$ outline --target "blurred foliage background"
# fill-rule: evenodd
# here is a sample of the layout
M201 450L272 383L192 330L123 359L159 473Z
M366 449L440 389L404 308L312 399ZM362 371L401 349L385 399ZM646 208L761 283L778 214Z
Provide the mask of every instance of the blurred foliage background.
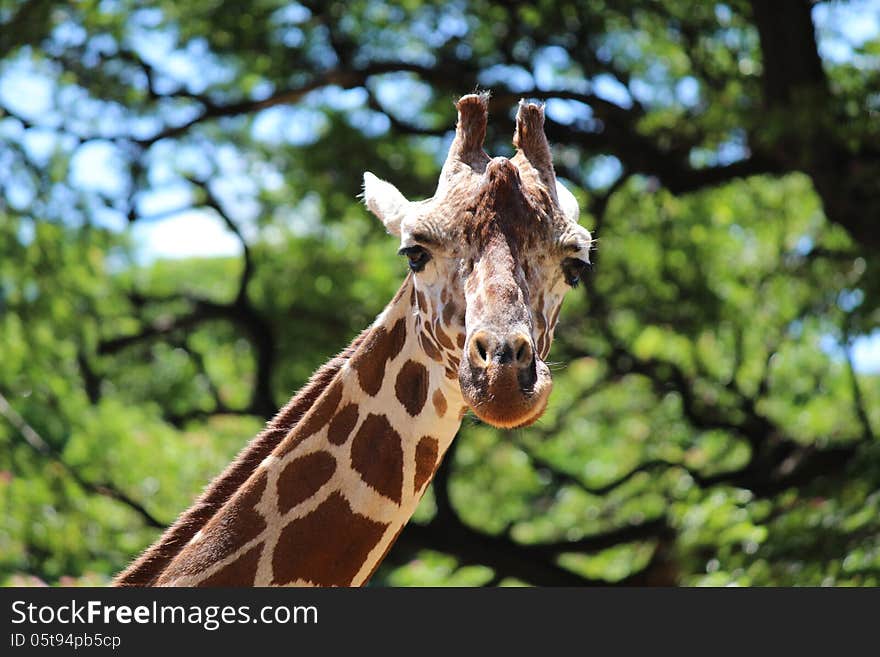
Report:
M106 0L5 0L0 6L0 584L102 584L149 544L324 360L341 349L387 303L405 274L394 243L356 199L364 169L394 182L413 199L431 195L454 125L453 99L478 87L493 90L487 151L510 155L514 107L520 96L544 100L559 175L582 201L582 221L598 238L595 273L567 299L553 351L555 387L548 414L534 428L504 433L468 418L418 513L373 581L373 585L622 584L695 585L880 585L880 191L880 7L877 2L602 0L341 2Z

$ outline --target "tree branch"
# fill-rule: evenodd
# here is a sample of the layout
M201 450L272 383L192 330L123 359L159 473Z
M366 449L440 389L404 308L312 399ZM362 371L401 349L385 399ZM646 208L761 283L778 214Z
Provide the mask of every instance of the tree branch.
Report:
M393 561L401 561L402 553L427 548L454 555L462 565L482 565L490 567L503 576L516 578L540 586L608 586L616 584L606 580L590 579L559 566L556 561L561 553L598 551L625 541L652 540L668 536L670 531L663 520L652 521L639 525L614 530L577 541L539 545L523 545L503 536L492 536L473 529L454 519L436 519L426 525L410 523L402 533L390 556ZM637 583L636 579L627 579L617 585L629 585Z
M857 417L862 426L863 434L867 440L872 442L876 440L876 435L872 427L865 405L864 398L862 394L855 369L852 351L853 348L848 326L844 325L844 343L843 347L852 394L855 411Z
M254 271L253 258L248 243L238 226L224 209L220 201L210 188L210 184L206 181L198 180L191 177L186 177L189 182L199 188L204 196L205 205L214 210L224 223L227 228L234 234L242 246L243 268L236 298L233 304L244 304L247 300L247 288Z
M51 13L58 5L63 4L54 0L28 0L20 3L17 11L13 12L8 20L0 24L0 60L10 55L15 48L30 43L36 45L42 38L48 34L53 24Z
M102 340L98 344L97 352L102 355L108 355L117 353L131 346L183 330L191 329L203 322L215 319L227 319L235 323L239 320L234 311L234 306L221 304L205 299L182 296L178 299L188 301L193 307L191 311L183 315L171 317L167 316L162 316L145 326L138 333ZM153 299L153 301L167 302L172 299Z
M41 455L48 458L59 465L66 474L84 490L89 493L96 494L116 500L129 508L139 515L148 526L159 529L164 528L166 524L154 517L145 507L109 482L96 482L90 481L81 476L77 470L63 460L61 455L47 442L42 438L36 430L21 417L9 403L6 397L0 392L0 412L20 435L28 446Z
M176 316L162 316L133 334L103 340L98 343L97 352L102 355L113 354L132 346L195 327L207 321L219 319L225 320L238 327L246 333L255 351L256 369L254 388L247 412L269 419L278 409L272 392L271 383L276 351L276 342L272 327L258 312L246 295L238 294L233 302L224 304L202 298L183 295L176 297L148 297L138 294L132 294L132 303L142 306L148 303L166 303L179 300L188 302L192 307L189 312Z
M494 569L497 577L514 577L538 585L561 585L568 586L611 585L608 581L585 578L558 565L557 560L562 553L595 552L624 542L669 539L674 535L663 517L638 524L618 528L577 540L527 545L517 542L507 534L490 535L468 526L460 519L449 497L449 481L454 461L454 451L461 438L455 438L432 483L438 512L429 523L421 525L412 523L407 526L392 551L390 558L395 561L402 561L419 549L426 548L454 555L464 565L486 565ZM637 583L628 579L620 584Z
M665 392L669 387L680 395L685 416L694 427L702 429L719 429L732 432L747 440L751 448L751 457L742 468L710 475L689 471L697 484L704 487L723 483L749 489L757 496L769 496L792 486L800 485L826 472L839 471L853 458L861 441L824 449L803 445L785 436L783 430L756 412L754 399L741 396L735 412L743 418L739 421L731 421L698 404L690 381L681 369L672 363L661 363L652 359L640 359L617 344L609 361L611 368L624 372L633 372L645 375L659 392Z
M769 106L784 107L798 102L800 93L808 91L814 99L817 93L824 97L828 95L828 83L819 54L811 14L811 3L806 0L776 0L769 2L762 0L751 0L752 15L759 34L763 63L763 77L765 101Z

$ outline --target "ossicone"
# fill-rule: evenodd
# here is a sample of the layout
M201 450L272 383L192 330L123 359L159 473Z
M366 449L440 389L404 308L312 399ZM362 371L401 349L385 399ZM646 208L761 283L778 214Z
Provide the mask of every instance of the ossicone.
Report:
M483 145L485 140L488 115L489 92L484 92L469 94L462 97L455 103L458 113L458 117L455 136L450 148L444 168L446 174L452 174L458 162L480 170L490 158L483 150Z

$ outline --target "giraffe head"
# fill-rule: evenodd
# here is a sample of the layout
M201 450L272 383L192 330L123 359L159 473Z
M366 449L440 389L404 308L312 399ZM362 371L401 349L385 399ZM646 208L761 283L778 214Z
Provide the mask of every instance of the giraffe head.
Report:
M479 418L498 427L526 426L539 418L546 407L552 383L546 361L564 294L576 285L588 266L592 240L589 231L578 225L578 205L572 194L556 180L545 132L543 106L520 102L513 141L517 151L513 158L490 158L483 149L487 120L488 94L471 94L459 99L457 130L433 198L410 202L392 185L365 172L364 197L368 208L382 220L387 230L400 238L400 253L408 258L414 281L414 304L420 343L429 357L446 365L449 378L457 378L463 398Z

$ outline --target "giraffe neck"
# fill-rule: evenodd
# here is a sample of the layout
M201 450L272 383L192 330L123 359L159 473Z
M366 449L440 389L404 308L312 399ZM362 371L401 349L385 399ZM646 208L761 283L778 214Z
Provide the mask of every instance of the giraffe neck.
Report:
M246 446L220 475L213 480L192 506L179 516L160 538L114 579L113 585L127 587L152 586L170 562L193 537L237 491L308 411L370 331L365 329L347 348L316 371L305 386L280 410L263 431Z
M420 324L415 293L410 276L307 412L237 490L173 558L156 578L156 584L182 586L205 585L360 585L366 582L411 516L459 426L464 405L456 378L457 354L441 349L426 354L418 329Z

